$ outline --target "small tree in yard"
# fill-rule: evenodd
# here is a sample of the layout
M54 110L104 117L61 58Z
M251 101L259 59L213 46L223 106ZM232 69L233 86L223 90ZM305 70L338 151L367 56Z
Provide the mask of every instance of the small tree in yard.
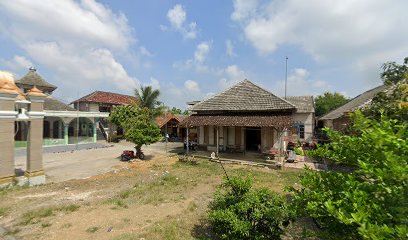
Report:
M213 202L210 203L209 219L216 235L222 239L279 239L292 217L291 211L289 210L285 199L273 192L265 188L257 189L252 188L252 182L248 179L243 179L239 177L233 177L223 183L215 194Z
M152 118L152 114L150 110L146 108L141 108L132 105L116 107L114 111L111 113L110 120L114 123L122 127L125 131L124 135L125 139L135 144L135 150L140 153L142 145L146 144L146 145L154 143L160 140L160 129L155 123Z
M298 207L299 213L313 217L333 234L340 234L343 239L408 239L407 219L408 213L408 132L407 124L399 124L397 120L390 119L384 116L377 120L373 119L367 119L357 112L353 117L353 130L351 135L341 135L336 132L327 130L332 142L308 154L314 157L329 159L337 163L349 166L348 171L309 171L301 177L302 188L297 190L292 189L295 194L295 202Z

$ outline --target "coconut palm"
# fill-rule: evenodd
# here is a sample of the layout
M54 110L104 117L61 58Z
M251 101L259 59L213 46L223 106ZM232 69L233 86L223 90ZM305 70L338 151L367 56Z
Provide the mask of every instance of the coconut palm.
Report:
M154 116L160 115L162 113L163 109L162 103L158 99L160 95L160 91L156 89L153 89L152 86L141 86L140 89L135 89L135 97L136 97L140 107L145 107L149 109L150 109Z

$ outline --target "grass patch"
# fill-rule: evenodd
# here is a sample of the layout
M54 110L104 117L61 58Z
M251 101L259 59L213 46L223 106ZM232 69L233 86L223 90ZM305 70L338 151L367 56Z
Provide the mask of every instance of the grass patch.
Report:
M128 207L128 206L125 202L125 201L119 198L113 198L109 200L108 199L108 203L115 205L113 208L110 208L114 210L116 209L123 208L127 209Z
M70 223L66 223L61 226L62 230L63 229L72 227L72 224Z
M41 219L52 216L54 215L53 211L55 210L52 208L45 208L43 209L38 210L34 211L31 211L24 213L22 217L22 222L21 220L20 225L36 224L37 223L41 221Z
M137 234L131 233L126 233L121 235L120 235L113 238L112 240L131 240L138 239L137 236Z
M49 223L42 223L41 226L42 228L46 228L51 226L53 224Z
M196 203L193 201L189 203L187 209L188 211L192 212L196 211L198 207Z
M99 227L91 227L87 229L86 232L89 233L96 233L99 229Z
M0 210L0 217L5 216L6 216L8 212L8 208L4 207L1 207Z
M74 212L78 210L79 210L80 206L76 204L69 204L71 205L64 206L60 208L59 208L56 210L62 211L68 213Z

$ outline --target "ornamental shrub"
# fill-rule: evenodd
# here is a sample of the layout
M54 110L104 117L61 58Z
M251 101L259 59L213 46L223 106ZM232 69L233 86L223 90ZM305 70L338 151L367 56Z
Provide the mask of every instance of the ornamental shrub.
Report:
M223 184L219 187L214 196L214 200L210 204L209 219L215 234L222 239L279 239L291 219L293 215L285 199L277 194L265 188L256 189L252 187L252 181L248 178L244 179L240 177L233 177L225 180Z

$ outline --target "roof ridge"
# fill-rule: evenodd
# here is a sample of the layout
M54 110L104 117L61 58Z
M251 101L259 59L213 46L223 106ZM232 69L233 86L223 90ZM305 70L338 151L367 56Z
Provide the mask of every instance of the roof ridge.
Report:
M208 97L209 98L204 99L198 103L192 106L192 108L197 106L204 102L213 98L226 92L236 86L243 83L243 82L247 81L251 83L251 81L249 81L249 80L245 78L245 79L227 88L221 92Z
M284 101L295 108L296 108L296 106L288 101L274 94L270 91L261 87L254 83L248 80L247 80L248 82L261 89L262 90L263 90L276 97L279 98L279 99Z

